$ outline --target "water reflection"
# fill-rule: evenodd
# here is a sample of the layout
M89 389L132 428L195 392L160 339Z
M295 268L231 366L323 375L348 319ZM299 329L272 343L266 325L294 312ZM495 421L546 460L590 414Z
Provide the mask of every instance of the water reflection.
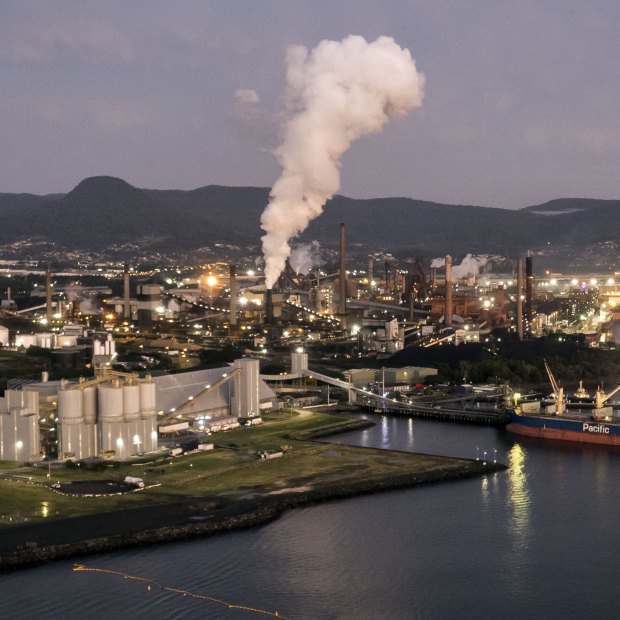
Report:
M519 443L515 443L508 453L509 468L509 487L508 500L511 510L510 519L511 531L515 548L526 548L531 514L531 502L526 469L526 459L527 453Z

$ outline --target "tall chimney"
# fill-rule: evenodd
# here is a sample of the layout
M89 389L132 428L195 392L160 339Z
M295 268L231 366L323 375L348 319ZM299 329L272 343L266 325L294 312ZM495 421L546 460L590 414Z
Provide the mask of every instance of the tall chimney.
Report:
M273 294L273 289L266 289L265 304L265 313L266 311L265 319L265 323L269 324L273 324L274 322Z
M340 223L340 255L339 278L339 300L338 313L343 316L346 314L346 280L345 257L345 227L344 223Z
M51 267L49 263L48 263L46 271L46 317L48 324L52 321L52 288L51 271Z
M374 266L372 257L369 257L368 262L368 283L370 287L370 284L374 278L373 268Z
M126 320L130 320L131 316L130 299L130 283L129 268L128 263L124 263L123 286L123 291L124 295L123 300L123 318Z
M447 328L452 326L452 257L448 254L445 258L445 315L444 324Z
M230 314L229 323L231 327L237 326L237 291L236 272L236 268L234 264L230 264L229 268L230 278L230 282L229 286L230 290L230 302L229 306Z
M432 266L431 271L431 277L430 286L431 292L435 293L434 292L436 288L437 272L437 268Z
M523 259L518 257L517 262L517 313L516 317L517 327L517 332L519 340L523 340L524 335L523 328L523 279Z
M533 286L534 282L533 269L533 260L529 251L526 257L525 278L525 319L527 331L529 334L531 332L533 323Z

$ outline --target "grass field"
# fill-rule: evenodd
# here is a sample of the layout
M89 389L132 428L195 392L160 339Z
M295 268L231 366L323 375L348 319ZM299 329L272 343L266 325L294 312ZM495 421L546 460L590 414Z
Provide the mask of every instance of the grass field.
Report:
M251 499L286 493L302 493L319 488L334 487L409 474L413 475L455 471L470 462L463 460L317 442L303 437L315 432L341 428L351 422L350 418L328 414L287 411L270 417L263 425L221 433L214 436L215 449L175 458L167 457L150 464L118 464L101 471L86 470L82 467L57 469L21 468L0 468L0 533L13 525L94 514L146 506L154 506L194 498ZM121 480L128 475L143 478L146 488L137 492L97 497L78 497L54 493L50 487L51 483L84 480ZM271 460L258 459L258 451L284 451L284 456Z

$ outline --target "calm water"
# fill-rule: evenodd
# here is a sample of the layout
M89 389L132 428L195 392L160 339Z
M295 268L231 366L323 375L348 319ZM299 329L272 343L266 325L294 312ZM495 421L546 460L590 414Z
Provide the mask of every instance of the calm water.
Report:
M517 439L499 429L376 416L375 428L336 436L338 442L474 458L486 454L510 465L510 471L480 478L346 500L288 512L276 522L257 529L201 540L81 559L85 565L154 579L161 584L280 614L291 619L511 618L620 618L620 604L617 567L620 556L620 451L606 448L546 444L536 440ZM0 576L0 616L6 618L120 619L129 618L259 618L265 616L162 590L111 574L72 572L72 561Z

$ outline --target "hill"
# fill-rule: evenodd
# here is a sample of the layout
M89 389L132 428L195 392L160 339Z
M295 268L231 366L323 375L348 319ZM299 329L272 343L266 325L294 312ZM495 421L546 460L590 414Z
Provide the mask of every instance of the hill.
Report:
M109 248L127 243L163 252L188 251L220 242L257 250L261 238L260 216L268 200L268 188L207 186L188 191L139 189L118 178L101 176L85 179L66 195L0 194L0 244L7 245L26 238L48 241L68 249L87 249L102 252ZM566 198L514 211L468 205L441 204L407 198L381 198L362 200L336 196L327 203L324 214L312 222L302 240L318 239L323 246L337 245L340 221L347 226L347 243L351 253L367 254L374 251L388 251L413 255L438 256L449 252L458 257L467 253L489 253L513 256L529 250L544 252L557 251L576 255L591 253L602 244L616 249L620 241L620 201Z

